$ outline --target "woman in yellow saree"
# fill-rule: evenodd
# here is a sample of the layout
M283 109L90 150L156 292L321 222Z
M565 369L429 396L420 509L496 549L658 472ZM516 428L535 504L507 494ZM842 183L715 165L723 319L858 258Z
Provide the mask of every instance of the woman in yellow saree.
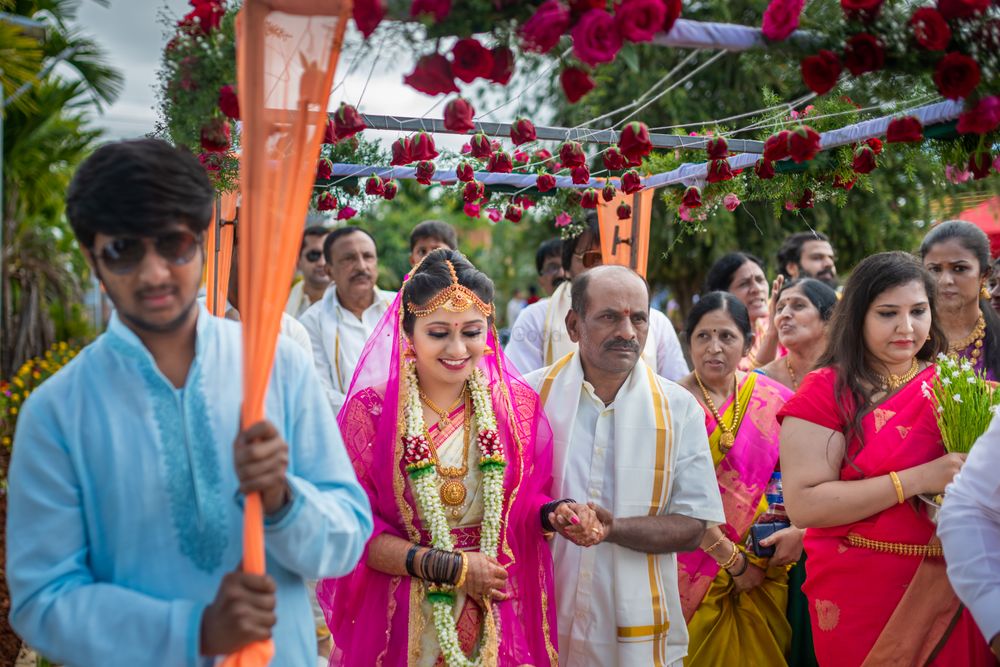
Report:
M726 524L709 529L698 551L679 555L678 564L681 600L690 636L687 665L784 665L791 641L791 629L785 615L788 595L787 566L801 554L802 534L794 526L780 531L762 545L776 547L772 558L758 558L743 548L752 525L769 509L764 492L777 466L779 427L774 416L793 392L763 375L736 370L754 339L747 310L734 295L716 291L703 297L689 315L686 328L694 371L680 382L699 400L706 413L706 425L726 515Z

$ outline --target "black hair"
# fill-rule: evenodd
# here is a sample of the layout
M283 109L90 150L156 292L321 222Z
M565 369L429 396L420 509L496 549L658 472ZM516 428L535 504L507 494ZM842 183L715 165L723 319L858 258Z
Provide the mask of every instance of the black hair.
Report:
M416 225L411 232L410 237L410 251L412 252L420 240L427 239L434 239L443 242L452 250L456 250L458 246L456 231L451 225L443 221L435 220L426 220Z
M68 188L66 210L70 224L81 246L92 249L96 233L121 236L155 236L164 228L179 222L200 236L211 222L215 193L199 160L186 149L177 148L160 139L135 139L106 144L98 149L79 166Z
M491 304L494 300L495 290L494 284L490 278L476 268L457 250L439 248L426 255L403 286L403 330L412 336L416 317L410 313L405 304L425 305L440 292L452 284L452 277L447 262L451 262L460 285L468 288L487 304ZM487 322L492 326L496 309Z
M585 316L589 302L588 291L590 282L593 276L593 271L589 271L577 277L572 283L570 292L571 296L571 309L581 318ZM618 265L604 265L607 269L611 269L623 271L635 276L641 280L645 286L647 295L647 309L649 308L650 288L648 281L640 274L629 267Z
M324 237L330 233L330 228L320 225L313 225L305 228L303 232L303 239L300 248L300 256L305 247L305 242L308 237Z
M341 238L354 233L359 232L364 234L369 237L376 246L377 252L377 244L373 236L367 231L362 228L354 226L345 226L336 228L328 233L324 241L323 246L323 256L327 264L332 264L331 254L334 243Z
M934 245L952 240L956 241L965 249L975 256L979 265L979 277L986 276L991 270L991 255L989 238L984 231L974 224L963 220L950 220L940 224L926 234L918 250L922 260ZM1000 317L992 307L989 300L979 297L979 305L986 327L983 353L985 366L993 372L994 377L1000 378Z
M836 291L827 284L813 278L803 277L786 282L776 295L775 300L780 299L781 294L792 287L799 287L804 295L819 312L822 321L829 321L838 302Z
M787 271L786 266L789 264L801 265L801 256L803 247L807 242L814 241L830 242L828 236L818 231L810 231L808 232L797 232L787 237L783 242L777 253L778 267L778 272L787 279L792 277Z
M750 345L753 331L748 311L746 307L739 299L729 292L721 290L716 290L702 296L689 313L685 322L684 332L689 344L696 328L706 314L716 311L722 311L728 313L743 337L745 347Z
M730 252L716 261L709 270L705 282L705 292L729 291L733 276L742 266L748 262L756 263L763 271L765 267L762 260L754 255L743 252Z
M557 238L551 238L540 244L536 252L535 260L537 272L541 276L545 261L551 257L561 257L563 243L561 239Z
M596 211L586 211L583 222L586 228L580 233L571 239L567 239L562 242L561 249L561 258L563 269L569 272L571 268L573 256L580 241L584 238L588 245L592 243L594 239L600 239L599 222Z
M862 260L853 271L845 287L842 300L834 311L829 328L838 335L830 335L826 350L818 362L817 368L830 367L836 370L835 397L841 419L846 426L843 432L849 447L854 437L861 441L862 435L861 420L874 407L864 385L878 387L880 383L876 373L867 365L867 351L863 333L868 310L877 297L887 290L914 282L922 283L933 315L936 301L936 281L912 254L897 251L879 253ZM916 356L920 360L931 362L948 346L945 337L933 316L928 340L923 343ZM852 454L845 454L849 462L860 452L860 448Z

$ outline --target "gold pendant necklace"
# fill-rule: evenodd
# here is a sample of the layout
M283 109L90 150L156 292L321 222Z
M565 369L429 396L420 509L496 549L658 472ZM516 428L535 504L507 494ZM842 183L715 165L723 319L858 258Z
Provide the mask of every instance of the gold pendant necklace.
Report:
M976 324L970 335L965 338L953 343L949 343L948 351L949 355L957 359L971 346L973 349L969 355L974 363L978 360L982 353L985 335L985 319L981 311Z
M452 405L446 410L442 409L438 406L424 393L422 389L418 389L420 399L434 412L438 415L439 419L436 425L440 431L451 426L452 422L449 416L466 397L466 387L463 386L462 392Z
M468 472L468 459L471 437L471 404L463 392L466 402L463 420L463 444L462 463L461 467L445 466L440 463L440 458L429 433L425 434L434 458L438 461L437 471L442 481L439 491L439 495L443 504L449 509L453 518L458 518L460 514L460 509L467 497L468 491L463 480Z
M793 391L797 390L798 383L796 374L793 369L789 360L789 355L785 355L785 361L786 369L790 377L791 382Z
M735 442L735 434L740 422L741 414L741 410L738 399L738 383L734 373L733 408L733 416L732 423L727 427L724 423L717 409L699 375L695 370L694 375L702 393L705 404L716 421L721 432L719 443L723 453L728 452Z
M914 378L920 372L920 367L915 357L908 371L900 375L896 375L891 373L887 376L875 373L875 375L879 382L883 391L888 392L893 392L906 384Z

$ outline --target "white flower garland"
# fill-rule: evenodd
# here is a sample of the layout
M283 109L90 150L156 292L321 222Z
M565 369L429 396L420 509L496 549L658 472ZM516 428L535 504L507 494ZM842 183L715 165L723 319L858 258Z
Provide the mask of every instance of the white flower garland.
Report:
M429 529L432 548L454 552L454 541L439 494L440 478L436 469L437 462L427 441L415 364L409 361L405 368L406 397L404 405L404 422L406 431L403 437L404 459L408 476L412 483L421 521ZM489 387L481 370L475 367L468 381L478 431L477 438L481 456L479 466L482 473L484 515L481 528L480 552L494 559L498 553L503 504L503 480L506 463L499 437ZM455 595L453 586L430 586L428 597L431 604L433 621L441 650L448 667L480 667L482 655L471 661L462 652L454 620Z

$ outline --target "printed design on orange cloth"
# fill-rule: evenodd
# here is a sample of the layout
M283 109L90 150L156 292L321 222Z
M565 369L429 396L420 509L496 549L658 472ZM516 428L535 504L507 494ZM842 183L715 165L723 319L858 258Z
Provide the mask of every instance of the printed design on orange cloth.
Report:
M880 431L897 413L891 410L880 408L876 408L873 413L875 422L876 433Z
M832 631L838 626L839 622L840 609L834 602L826 600L815 600L815 606L818 627L824 631Z
M908 435L911 430L911 427L897 426L896 428L899 434L901 439L905 439Z
M480 635L480 627L482 619L482 610L471 596L466 596L464 605L456 623L456 628L461 649L467 655L472 655ZM434 667L446 667L444 655L440 654Z
M776 419L777 407L767 410L768 406L780 406L784 403L780 400L780 396L775 388L765 383L757 382L754 388L754 392L748 403L746 414L750 416L752 423L765 438L775 440L779 437L780 427Z

